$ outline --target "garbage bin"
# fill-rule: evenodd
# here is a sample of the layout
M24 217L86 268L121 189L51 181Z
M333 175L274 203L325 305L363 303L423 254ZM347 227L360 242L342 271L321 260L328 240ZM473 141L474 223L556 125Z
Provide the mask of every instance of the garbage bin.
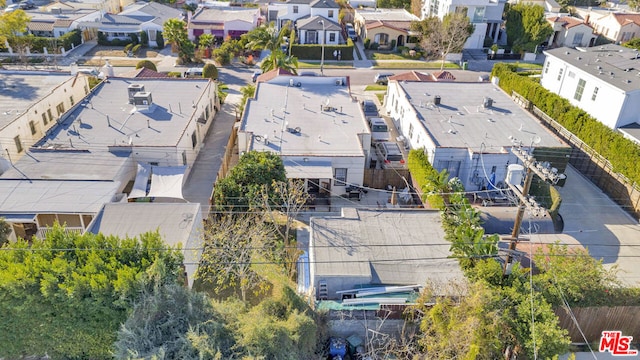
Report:
M464 70L468 70L468 62L466 61L462 63L462 69Z

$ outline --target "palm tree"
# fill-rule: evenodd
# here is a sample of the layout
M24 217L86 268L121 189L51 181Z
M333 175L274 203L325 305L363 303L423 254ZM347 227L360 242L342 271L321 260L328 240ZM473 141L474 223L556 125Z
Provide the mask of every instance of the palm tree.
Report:
M271 52L269 56L262 61L261 68L264 73L276 69L282 69L289 72L293 74L297 74L298 62L297 58L294 56L288 56L280 49Z
M246 35L248 41L246 48L253 50L269 50L271 54L261 63L261 69L265 72L275 69L282 69L297 75L298 62L296 57L286 55L281 48L285 43L285 37L291 33L293 33L291 29L291 23L289 22L278 31L273 22L268 25L263 25L253 30Z

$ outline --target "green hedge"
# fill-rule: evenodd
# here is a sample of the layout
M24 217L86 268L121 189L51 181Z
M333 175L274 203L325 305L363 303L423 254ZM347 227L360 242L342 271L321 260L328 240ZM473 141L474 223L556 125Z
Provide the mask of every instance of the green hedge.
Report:
M322 56L322 44L294 44L291 48L291 54L299 59L309 60L307 59L320 60ZM336 60L333 55L333 52L337 50L341 51L341 60L354 60L353 55L353 43L351 39L348 39L346 45L324 45L325 55L325 60Z
M423 199L427 200L431 207L438 208L444 203L440 195L428 195L430 184L431 186L429 179L435 176L438 176L438 171L432 167L426 155L422 149L414 149L409 152L407 163L408 169L414 182L424 194Z
M615 170L640 185L640 147L620 134L609 128L582 110L574 106L567 100L547 90L532 78L517 75L515 66L503 63L494 65L491 75L500 78L499 84L501 88L509 94L514 91L521 95L532 103L604 157L609 160Z
M59 53L58 49L63 46L66 50L70 50L74 46L80 45L82 41L80 30L76 29L63 35L58 38L40 37L29 35L17 39L28 40L30 51L33 53L44 53L46 47L48 54Z

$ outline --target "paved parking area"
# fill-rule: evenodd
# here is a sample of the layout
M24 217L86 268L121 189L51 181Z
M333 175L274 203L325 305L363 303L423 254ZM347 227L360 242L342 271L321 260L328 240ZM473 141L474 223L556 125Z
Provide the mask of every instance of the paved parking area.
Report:
M597 187L570 166L566 170L567 180L565 187L559 189L562 197L562 204L560 210L565 225L563 233L574 239L589 250L590 254L597 259L601 259L607 267L617 266L619 269L618 278L626 284L640 286L640 232L640 226L637 221L624 211Z

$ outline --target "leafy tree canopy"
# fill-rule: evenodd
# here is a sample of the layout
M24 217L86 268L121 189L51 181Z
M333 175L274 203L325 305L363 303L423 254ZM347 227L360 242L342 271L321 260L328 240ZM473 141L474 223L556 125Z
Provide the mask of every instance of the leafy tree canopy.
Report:
M411 11L411 0L376 0L377 7L382 8L397 8L404 9L408 11Z
M444 66L444 60L448 54L453 53L461 52L465 43L474 31L474 27L470 20L465 14L456 12L448 14L441 20L436 17L430 17L423 20L411 23L411 29L421 34L421 44L423 48L442 59L442 69Z
M29 241L21 240L15 243L5 244L0 252L0 315L0 329L5 329L0 339L0 358L18 358L24 355L47 355L57 358L73 358L110 359L112 347L118 327L126 318L131 303L143 288L159 284L176 282L182 272L182 254L176 250L158 251L167 247L156 232L143 235L138 239L123 239L90 234L81 235L68 233L57 224L44 240L33 239Z
M31 18L27 14L27 13L20 9L11 12L5 13L0 13L0 42L3 43L9 39L14 39L18 37L22 34L27 31L27 25Z
M544 10L543 6L521 3L505 6L505 17L506 23L507 41L514 51L522 50L531 52L535 51L536 47L549 38L553 32L551 25L546 20L544 14Z
M226 177L218 181L215 187L213 201L215 205L219 210L231 211L244 211L257 205L260 200L262 188L266 187L270 198L276 200L277 198L273 190L272 185L274 181L286 181L286 176L283 163L279 156L270 152L250 151L241 156L237 165L231 169Z
M205 295L175 284L160 287L144 294L118 332L118 339L115 345L115 358L120 359L142 358L147 359L210 359L231 358L234 341L233 334L227 329L223 318L213 308L210 299Z

